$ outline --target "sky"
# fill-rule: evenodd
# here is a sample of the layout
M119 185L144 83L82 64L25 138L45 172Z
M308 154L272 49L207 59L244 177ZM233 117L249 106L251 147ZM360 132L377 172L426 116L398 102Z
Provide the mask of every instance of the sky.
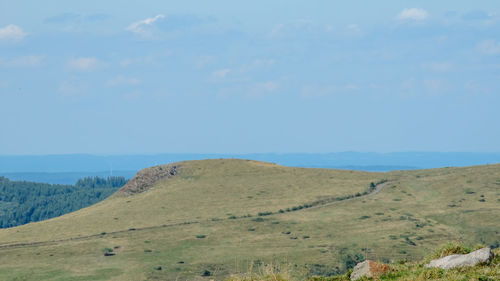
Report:
M0 155L89 153L94 154L177 153L333 152L350 151L372 152L437 151L500 152L500 6L497 1L254 1L22 1L0 0Z

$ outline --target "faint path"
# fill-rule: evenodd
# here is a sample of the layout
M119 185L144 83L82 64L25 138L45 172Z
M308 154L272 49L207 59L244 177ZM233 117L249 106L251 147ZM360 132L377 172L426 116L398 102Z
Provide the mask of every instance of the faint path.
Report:
M125 230L120 230L111 232L107 232L104 234L97 234L54 240L31 242L20 243L0 244L0 250L4 249L19 248L35 246L40 246L55 245L61 243L75 241L82 241L114 234L119 234L129 232L141 231L173 227L194 224L198 224L202 222L217 222L210 219L203 221L196 221L177 223L167 224L155 226L132 228ZM376 185L374 190L367 194L342 200L324 203L323 204L319 203L316 205L306 208L300 209L290 212L281 213L277 212L273 213L271 216L308 210L310 209L321 208L342 203L349 201L357 200L376 195L378 193L387 185L392 181L388 181L383 183ZM230 219L226 218L217 220L219 221L235 221L239 219L249 218L247 217L240 217L236 219Z
M390 183L392 181L388 181L377 185L376 186L374 190L367 194L351 198L338 201L328 202L330 203L319 204L308 208L302 209L301 210L313 209L317 208L321 208L346 202L347 201L351 201L360 199L364 199L367 197L373 196L380 192L384 187Z

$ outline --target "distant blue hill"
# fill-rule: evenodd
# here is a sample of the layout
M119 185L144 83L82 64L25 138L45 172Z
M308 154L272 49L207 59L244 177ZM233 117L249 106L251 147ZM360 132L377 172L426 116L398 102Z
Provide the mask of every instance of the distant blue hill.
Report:
M14 180L26 180L53 183L73 184L78 178L89 176L106 176L110 174L130 178L140 169L156 165L188 160L223 158L241 158L272 162L286 166L331 168L373 171L383 171L432 168L455 166L465 166L500 163L500 153L437 152L407 152L385 153L340 152L338 153L290 153L282 154L270 153L248 154L179 154L129 155L91 155L85 154L28 156L0 156L0 176L5 176Z

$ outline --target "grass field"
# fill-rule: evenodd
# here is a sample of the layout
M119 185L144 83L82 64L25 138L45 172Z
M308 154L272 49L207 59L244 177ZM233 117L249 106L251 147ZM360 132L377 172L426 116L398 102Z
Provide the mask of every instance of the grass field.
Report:
M282 264L292 268L293 275L301 277L339 273L362 256L367 258L384 261L417 260L439 245L451 240L471 244L497 245L500 240L500 165L377 173L321 169L292 168L256 161L222 159L183 162L179 163L179 174L169 179L158 183L149 191L131 196L113 196L95 205L58 218L13 228L0 230L0 280L224 280L232 274L238 274L263 264ZM372 183L380 183L383 188L376 194L366 195ZM116 255L104 256L105 250Z

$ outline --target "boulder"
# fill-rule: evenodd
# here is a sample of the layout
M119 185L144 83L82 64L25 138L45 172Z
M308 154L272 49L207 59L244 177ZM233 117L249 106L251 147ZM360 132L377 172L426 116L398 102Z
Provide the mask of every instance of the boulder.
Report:
M359 279L363 277L374 278L376 278L385 273L389 270L389 266L387 264L383 264L375 262L370 260L366 260L366 261L359 263L354 267L353 271L350 276L351 280L355 280Z
M433 260L428 264L427 263L426 267L435 267L445 269L449 269L458 267L469 266L474 266L478 264L491 262L490 261L494 258L494 254L490 248L483 248L472 252L468 254L462 254L450 255L439 259Z

